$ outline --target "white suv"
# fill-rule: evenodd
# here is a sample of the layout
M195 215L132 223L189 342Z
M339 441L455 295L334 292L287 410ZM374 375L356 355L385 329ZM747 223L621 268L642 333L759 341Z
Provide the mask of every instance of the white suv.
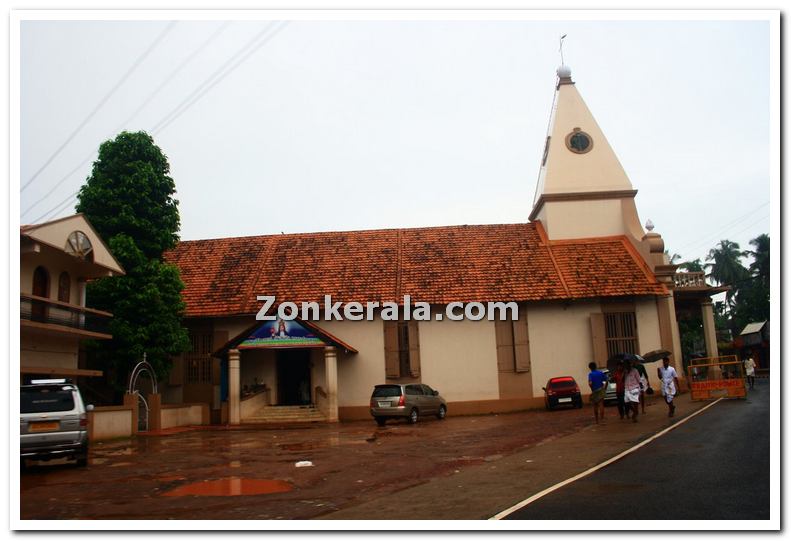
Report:
M94 410L92 405L85 407L78 389L76 385L64 379L50 379L46 380L33 380L30 385L22 385L20 393L21 416L20 423L20 446L22 465L24 466L26 458L48 460L52 458L69 457L77 461L78 466L87 466L88 446L88 433L87 412Z

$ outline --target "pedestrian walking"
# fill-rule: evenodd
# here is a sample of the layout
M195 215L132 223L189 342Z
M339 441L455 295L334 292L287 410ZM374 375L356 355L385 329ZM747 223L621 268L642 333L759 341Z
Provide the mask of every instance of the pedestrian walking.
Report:
M640 381L641 385L640 394L640 405L642 414L645 414L645 406L646 398L645 400L646 391L648 387L648 379L646 370L642 363L635 362L634 366L640 375Z
M640 374L631 361L625 359L624 364L625 375L624 378L624 397L627 410L627 417L629 409L631 412L631 417L633 422L637 422L639 410L640 395L641 389Z
M744 362L744 368L747 381L751 390L754 388L755 376L755 369L756 363L752 357L748 357Z
M597 423L604 420L604 398L606 393L607 383L607 377L602 371L598 370L597 366L595 362L590 362L588 366L590 370L588 377L588 382L592 392L590 400L593 406L595 422Z
M624 386L625 372L624 367L624 363L622 360L617 363L615 371L613 373L613 380L616 385L617 408L619 413L620 419L623 420L627 412L624 396L625 387Z
M662 360L664 365L657 369L658 376L662 385L662 393L668 406L668 416L673 417L675 410L675 405L673 404L673 400L679 386L677 375L675 368L669 365L669 358L665 356Z

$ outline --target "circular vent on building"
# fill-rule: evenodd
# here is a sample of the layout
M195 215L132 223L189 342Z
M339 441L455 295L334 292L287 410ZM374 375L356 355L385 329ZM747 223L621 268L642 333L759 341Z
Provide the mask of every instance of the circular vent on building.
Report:
M569 150L575 153L580 154L587 153L592 149L593 141L589 134L584 132L579 128L575 128L572 132L566 136L566 145Z
M81 231L75 231L69 234L65 248L66 252L80 259L92 261L93 257L93 250L92 245L88 237Z

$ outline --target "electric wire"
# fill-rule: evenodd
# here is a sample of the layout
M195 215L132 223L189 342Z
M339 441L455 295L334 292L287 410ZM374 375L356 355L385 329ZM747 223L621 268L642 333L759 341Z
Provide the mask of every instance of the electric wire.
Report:
M755 208L718 228L718 233L710 234L699 238L682 246L678 250L679 253L689 248L695 247L706 243L720 236L726 231L746 219L751 215L758 211L762 208L769 204L768 200ZM766 219L763 216L761 220Z
M276 23L272 23L255 35L230 58L206 79L186 98L152 128L152 134L155 135L159 133L189 109L210 90L230 74L250 56L268 42L287 25L289 21L280 21L280 26Z
M20 193L25 191L47 167L76 136L82 129L98 112L102 107L125 82L146 58L159 44L178 22L176 21L171 21L152 43L138 58L121 78L100 101L67 138L21 188Z
M104 139L108 139L125 127L129 125L137 116L161 91L170 82L201 52L225 30L231 21L226 21L206 40L187 57L158 85L132 114ZM78 171L99 152L94 149L83 161L60 179L48 192L25 209L22 213L23 216L51 196L57 188Z
M275 23L269 25L250 40L209 77L194 91L161 120L155 126L151 131L154 135L168 126L191 107L212 88L227 76L251 55L270 40L288 25L288 21L280 21L280 27ZM40 220L57 214L67 207L69 203L76 200L79 189L35 220L31 223L36 223ZM70 175L85 163L90 157L85 160L68 175ZM244 55L237 62L227 69L240 55ZM273 31L266 35L271 30Z

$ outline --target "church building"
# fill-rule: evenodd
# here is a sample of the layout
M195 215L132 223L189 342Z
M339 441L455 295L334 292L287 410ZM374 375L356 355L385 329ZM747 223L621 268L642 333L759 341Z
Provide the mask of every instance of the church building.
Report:
M581 96L567 67L558 68L556 94L533 206L527 223L476 225L254 236L180 242L165 258L180 267L192 350L175 359L169 381L160 385L165 403L209 402L214 422L245 423L291 420L349 420L370 418L369 401L374 385L389 383L424 383L438 390L448 402L448 415L515 411L543 406L543 388L550 377L573 376L586 394L589 361L603 367L615 353L668 350L681 376L681 354L675 299L683 291L685 302L703 311L709 356L717 355L709 286L679 273L666 259L662 237L641 223L634 200L637 192ZM405 295L431 305L431 321L383 321L380 311L372 321L256 321L261 305L258 295L274 295L278 302L323 302L325 294L342 303L402 302ZM455 302L517 302L519 318L511 321L436 320L433 315ZM657 371L650 364L647 374L654 379Z

